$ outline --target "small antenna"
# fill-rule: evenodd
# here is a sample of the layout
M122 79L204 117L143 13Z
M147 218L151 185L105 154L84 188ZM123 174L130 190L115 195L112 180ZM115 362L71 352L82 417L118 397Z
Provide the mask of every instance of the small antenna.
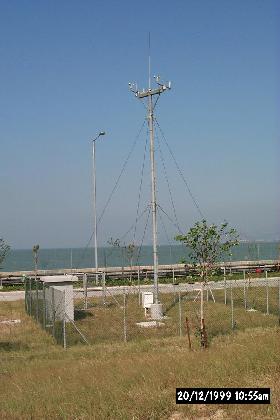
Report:
M149 31L148 44L149 55L148 62L148 75L149 73L148 80L148 86L150 90L151 88L151 44L150 33Z

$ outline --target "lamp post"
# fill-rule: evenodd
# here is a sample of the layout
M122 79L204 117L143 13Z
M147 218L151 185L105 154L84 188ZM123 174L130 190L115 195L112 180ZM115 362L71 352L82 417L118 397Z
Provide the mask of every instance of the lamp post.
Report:
M98 135L92 140L92 151L93 171L93 201L94 221L94 238L95 258L95 264L96 280L96 284L98 284L98 254L97 233L97 219L96 198L96 177L95 150L95 143L98 138L105 135L105 131L100 131Z

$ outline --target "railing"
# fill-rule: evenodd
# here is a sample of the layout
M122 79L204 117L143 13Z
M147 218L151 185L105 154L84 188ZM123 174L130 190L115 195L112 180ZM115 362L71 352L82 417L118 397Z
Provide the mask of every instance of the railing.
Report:
M257 261L243 261L221 262L216 265L218 267L233 271L240 271L245 270L252 271L258 269L269 270L279 270L280 266L280 260L259 260ZM98 271L100 274L105 273L107 278L118 278L130 276L143 278L151 276L153 272L153 266L149 265L144 266L107 267L99 267ZM183 276L194 272L195 270L192 264L169 264L167 265L159 265L159 276ZM1 284L19 284L23 283L23 277L35 277L35 271L0 272L0 280ZM95 274L95 268L64 269L39 270L37 272L37 276L53 275L70 274L77 275L81 277L85 274Z

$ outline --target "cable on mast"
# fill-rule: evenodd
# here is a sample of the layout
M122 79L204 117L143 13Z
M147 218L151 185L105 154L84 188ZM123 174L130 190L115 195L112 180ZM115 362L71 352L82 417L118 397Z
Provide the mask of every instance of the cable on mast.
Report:
M98 223L100 223L109 204L113 195L117 188L122 175L131 156L142 131L146 121L144 120L140 129L129 152L125 160L119 175L111 192L101 213L101 214L98 219Z
M168 235L167 230L162 217L161 212L157 213L159 214L159 218L161 223L167 240L170 250L170 261L171 259L170 263L172 263L173 257L172 251L172 247L171 242Z
M140 202L142 191L143 179L144 171L146 156L147 147L148 139L148 130L146 134L146 139L145 143L143 160L141 170L141 176L138 194L138 198L136 216L135 225L133 237L133 241L132 243L134 244L136 236L136 232L138 220L140 204Z
M174 221L162 207L158 204L157 203L157 207L166 215L168 219L171 223L172 224L174 225L180 234L182 234L184 233L180 230L182 229L178 229L179 227Z
M165 163L163 156L162 149L161 149L159 137L156 135L157 142L159 150L160 153L159 153L161 161L163 167L164 175L167 185L169 193L171 203L176 224L179 231L181 230L180 227L174 202L173 198L169 181L166 168Z
M167 147L169 152L173 159L179 174L181 177L185 185L192 200L200 215L204 220L205 218L196 199L195 198L184 176L170 147L158 122L156 118L155 117L155 121L159 129L163 139Z
M136 262L136 265L139 265L139 260L143 244L143 243L146 233L148 223L151 210L151 206L149 205L148 207L149 209L144 230L141 241L140 246L138 250Z

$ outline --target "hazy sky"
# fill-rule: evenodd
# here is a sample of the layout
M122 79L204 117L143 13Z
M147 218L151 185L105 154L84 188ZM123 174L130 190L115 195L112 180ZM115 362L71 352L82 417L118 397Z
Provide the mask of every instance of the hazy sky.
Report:
M151 51L152 73L172 82L172 90L161 96L156 109L159 123L198 204L209 221L219 223L225 219L240 231L243 238L256 239L280 238L279 215L280 208L279 191L279 31L280 5L278 0L247 0L137 1L47 1L1 0L0 5L0 72L1 84L0 107L0 198L0 235L15 248L30 248L36 242L43 248L85 246L93 230L92 205L92 167L90 138L105 129L107 135L99 139L97 146L97 180L98 210L100 214L119 174L124 161L145 118L145 109L128 89L128 82L137 81L140 88L147 87L148 49L148 33L151 32ZM99 242L104 243L111 237L121 237L135 222L146 134L145 126L99 228ZM157 130L179 223L184 230L191 226L200 216ZM157 145L158 201L167 214L174 220L165 174ZM164 244L178 232L162 212L162 223L159 219L159 241ZM149 159L147 154L140 205L140 213L148 204L150 192ZM146 212L136 232L136 240L140 242L146 220ZM143 243L151 243L150 219ZM124 240L131 241L133 230Z

